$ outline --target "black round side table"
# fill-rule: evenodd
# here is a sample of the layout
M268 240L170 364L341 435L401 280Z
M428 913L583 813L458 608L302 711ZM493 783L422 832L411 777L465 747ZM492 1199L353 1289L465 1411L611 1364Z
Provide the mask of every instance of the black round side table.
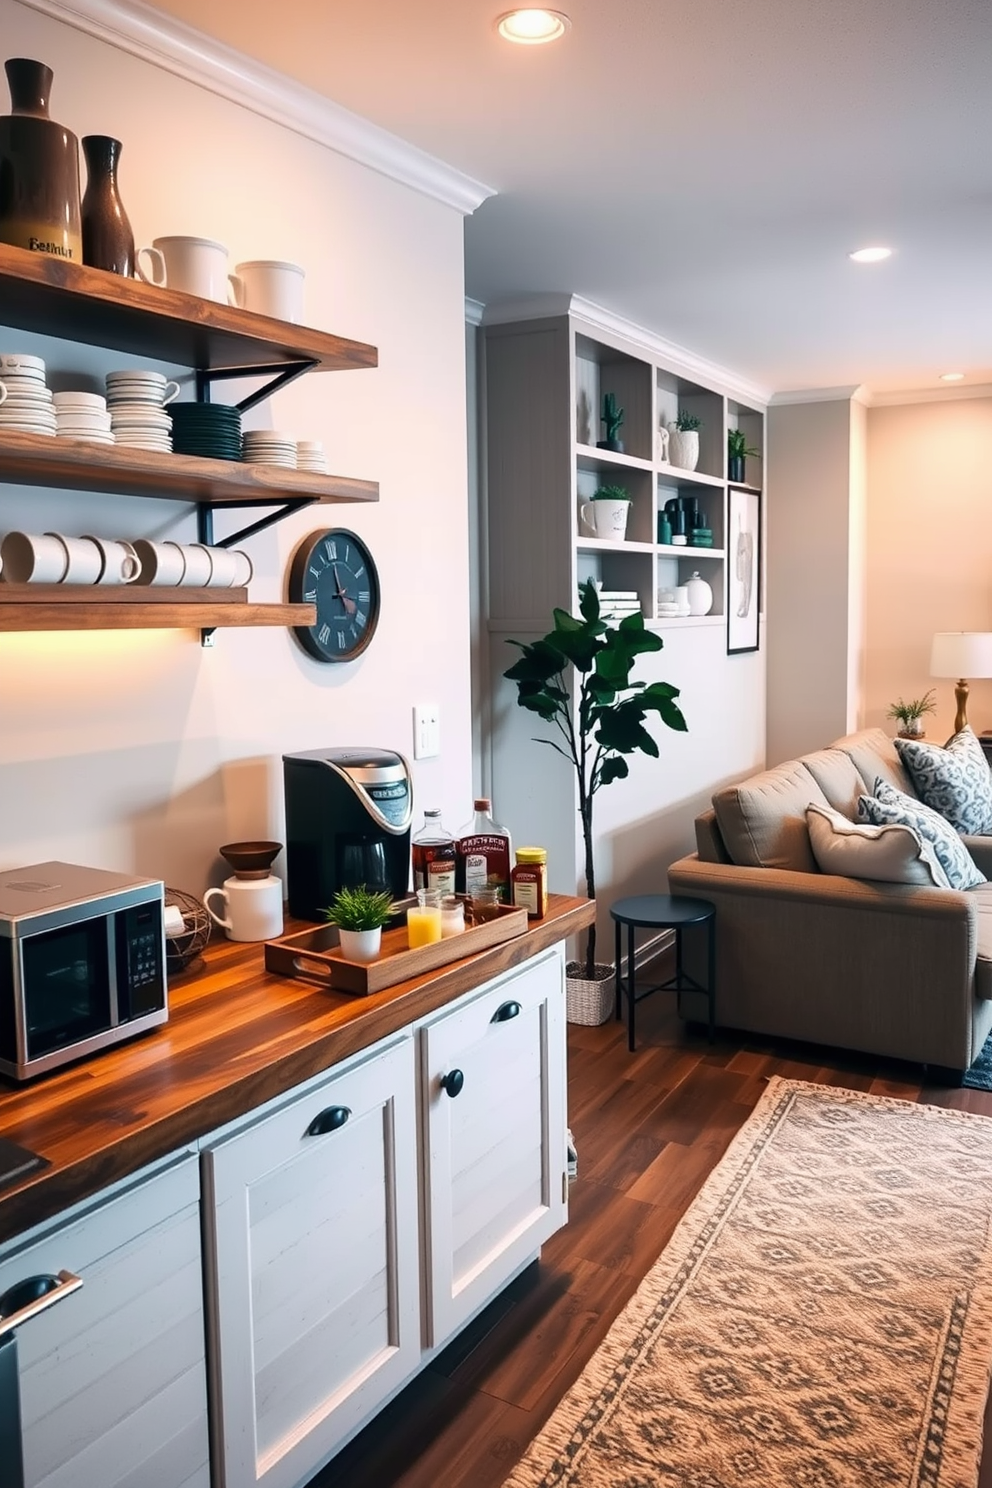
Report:
M706 993L708 1006L708 1035L711 1043L714 1035L715 992L715 906L708 901L690 897L650 894L625 898L613 905L610 912L616 927L616 1020L622 1017L622 995L626 996L628 1017L628 1049L635 1050L635 1004L654 992L668 990L694 990ZM638 929L671 929L675 932L676 974L666 981L637 992L636 985L634 931ZM682 968L682 931L685 926L705 923L707 927L707 980L704 986ZM622 929L627 928L627 974L622 976Z

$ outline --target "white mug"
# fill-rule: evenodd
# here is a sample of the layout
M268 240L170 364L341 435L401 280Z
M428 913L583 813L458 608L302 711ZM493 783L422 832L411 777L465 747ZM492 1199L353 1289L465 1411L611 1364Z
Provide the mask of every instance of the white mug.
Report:
M180 545L185 564L184 572L178 583L184 587L205 587L210 584L213 570L212 553L208 546L201 544L184 544Z
M64 547L67 557L67 566L61 582L72 584L93 584L98 583L104 562L102 551L93 539L84 537L74 538L52 531L45 536L57 538Z
M597 537L609 539L622 539L625 535L627 522L631 504L629 500L602 498L583 503L580 508L582 519L593 531Z
M133 582L139 577L141 565L134 547L127 541L101 538L87 534L86 537L97 545L103 555L103 568L97 582L101 585L119 585Z
M185 559L181 545L171 541L155 542L145 539L137 539L133 545L141 567L135 582L143 586L175 586L181 584L185 570Z
M230 279L235 304L242 308L291 323L299 323L302 319L305 270L300 266L289 262L264 260L239 263Z
M223 886L208 889L203 896L203 902L212 919L225 930L229 939L236 941L259 941L276 938L283 933L283 885L281 879L271 874L261 879L249 879L233 876L225 880ZM211 906L210 900L216 897L223 901L226 911L226 916L219 915Z
M0 554L5 580L14 583L34 582L57 583L63 579L68 565L68 556L65 546L58 537L50 534L34 535L12 530L6 534L0 546Z
M135 265L138 277L146 283L224 303L229 300L231 292L228 273L228 250L223 244L198 237L184 236L169 236L154 239L151 247L140 247L136 256ZM141 261L142 255L148 255L152 272L146 272Z

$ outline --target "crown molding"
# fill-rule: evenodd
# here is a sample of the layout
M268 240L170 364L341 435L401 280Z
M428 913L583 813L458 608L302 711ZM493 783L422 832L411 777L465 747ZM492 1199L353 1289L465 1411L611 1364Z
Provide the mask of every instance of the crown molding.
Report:
M819 403L837 401L857 402L870 407L875 397L863 384L820 388L789 390L774 393L769 401L772 407L788 405Z
M464 302L464 312L466 322L474 326L478 326L482 323L485 310L485 305L481 302L466 296Z
M890 406L992 398L992 384L978 384L970 386L957 384L943 387L914 390L896 390L873 393L872 406Z
M495 191L380 127L273 69L136 0L19 0L24 5L195 84L465 214L470 214Z
M593 331L612 335L632 344L645 354L666 364L671 370L692 380L716 386L727 396L763 409L772 397L770 390L751 382L732 370L698 355L613 311L581 296L567 293L552 293L543 295L526 296L485 306L484 324L503 324L519 320L538 319L568 315L581 320Z

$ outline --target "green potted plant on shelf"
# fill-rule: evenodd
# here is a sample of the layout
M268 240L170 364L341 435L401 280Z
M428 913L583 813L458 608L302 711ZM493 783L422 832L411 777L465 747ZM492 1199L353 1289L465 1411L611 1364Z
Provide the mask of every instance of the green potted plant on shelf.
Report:
M338 927L342 954L349 960L364 963L374 960L381 950L381 930L393 914L393 901L391 893L369 889L365 884L352 887L346 886L337 891L330 905L324 912L327 920Z
M675 420L668 425L669 439L668 459L671 464L687 470L695 470L699 457L699 431L703 425L700 416L681 408Z
M624 421L625 413L623 408L618 406L615 395L610 391L604 395L602 402L602 413L601 418L606 430L606 435L605 439L597 441L597 447L616 453L624 453L624 445L619 436L619 431Z
M887 710L886 716L898 720L901 726L898 732L900 738L919 738L924 736L923 721L924 715L936 713L935 691L931 688L921 697L905 701L900 697Z
M605 484L596 489L589 501L581 504L580 511L581 517L595 536L615 540L624 539L632 499L624 487L616 484Z
M760 451L754 448L748 447L745 431L738 429L729 429L727 434L728 444L728 478L731 483L741 484L745 483L745 458L760 458Z
M586 894L594 900L596 891L593 821L593 804L598 790L629 775L626 756L639 751L658 758L659 747L644 722L653 713L670 729L684 732L688 726L676 701L680 690L667 683L633 681L630 676L638 656L662 650L662 637L646 629L641 613L633 613L613 625L601 619L599 598L594 582L587 579L580 587L580 617L556 607L553 630L535 643L508 641L523 654L503 675L517 685L517 703L551 725L557 737L535 739L564 757L575 773L583 839ZM596 962L596 924L587 934L584 960L568 963L568 1015L571 1022L602 1023L613 1006L613 965Z

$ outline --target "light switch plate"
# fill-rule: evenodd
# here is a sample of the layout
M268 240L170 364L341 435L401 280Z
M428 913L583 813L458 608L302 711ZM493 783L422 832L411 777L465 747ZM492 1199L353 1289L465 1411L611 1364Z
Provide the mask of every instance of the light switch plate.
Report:
M440 725L439 706L435 703L415 705L413 711L414 735L414 758L419 759L438 756L440 752Z

